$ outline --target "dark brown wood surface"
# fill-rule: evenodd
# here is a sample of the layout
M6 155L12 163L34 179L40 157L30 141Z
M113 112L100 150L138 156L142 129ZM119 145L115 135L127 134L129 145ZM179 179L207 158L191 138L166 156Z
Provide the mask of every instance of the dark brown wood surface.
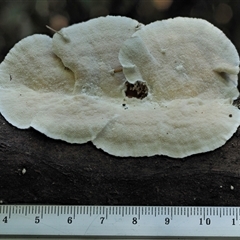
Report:
M10 203L43 204L60 204L117 205L220 205L228 206L229 205L240 206L240 156L239 141L240 131L238 130L234 135L223 147L211 152L196 155L181 159L174 159L164 156L160 156L137 158L122 158L111 156L101 150L96 149L91 143L79 145L51 139L33 129L21 130L11 126L0 114L0 202L4 204Z

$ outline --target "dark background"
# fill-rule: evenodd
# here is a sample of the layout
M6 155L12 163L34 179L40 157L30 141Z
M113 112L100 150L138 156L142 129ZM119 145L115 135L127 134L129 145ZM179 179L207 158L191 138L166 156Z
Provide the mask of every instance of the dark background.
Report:
M174 159L164 156L156 156L148 158L118 158L98 150L90 143L80 145L70 144L61 141L53 140L32 129L20 130L12 126L0 115L0 203L85 204L108 205L228 205L240 206L240 158L239 129L234 135L224 146L211 152L196 155L181 159ZM40 0L18 1L0 0L0 63L14 44L26 36L37 33L53 35L44 25L49 25L55 29L108 14L128 16L146 24L158 20L179 16L196 17L206 19L224 31L224 32L240 51L240 1L220 0L130 0L64 0L52 1Z
M180 16L202 18L207 20L222 30L232 41L239 51L240 47L240 1L236 0L0 0L0 62L4 57L12 46L21 39L27 36L35 33L52 34L44 25L49 25L57 30L65 26L84 21L100 16L111 15L120 15L130 17L137 20L142 23L147 24L154 21Z

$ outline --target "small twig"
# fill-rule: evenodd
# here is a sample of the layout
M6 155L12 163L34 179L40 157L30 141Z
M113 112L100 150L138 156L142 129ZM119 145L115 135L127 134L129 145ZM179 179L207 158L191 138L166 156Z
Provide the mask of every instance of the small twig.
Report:
M54 29L47 25L46 26L47 28L52 31L58 34L62 37L63 37L64 40L69 41L69 39L65 34L61 33L58 31Z
M58 31L54 29L47 25L46 26L47 28L52 31L56 33L60 33Z

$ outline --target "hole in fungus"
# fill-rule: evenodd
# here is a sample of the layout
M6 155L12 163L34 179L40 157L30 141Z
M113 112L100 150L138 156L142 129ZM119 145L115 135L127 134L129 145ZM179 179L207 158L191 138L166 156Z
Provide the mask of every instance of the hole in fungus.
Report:
M232 116L232 114L229 114L230 119Z
M130 82L125 82L125 84L126 88L125 93L128 98L132 98L132 97L136 98L141 99L145 98L148 94L148 88L145 82L137 81L133 84L129 83Z

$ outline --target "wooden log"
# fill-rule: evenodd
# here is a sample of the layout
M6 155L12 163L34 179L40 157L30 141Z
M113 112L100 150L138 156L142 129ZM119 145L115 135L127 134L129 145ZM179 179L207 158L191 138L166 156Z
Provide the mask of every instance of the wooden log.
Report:
M112 156L96 148L92 143L82 144L71 144L58 140L51 139L33 129L21 130L11 125L0 115L0 202L5 204L9 203L46 204L129 205L217 205L231 205L238 206L240 197L240 168L239 129L234 135L224 146L211 152L195 155L181 159L174 159L164 156L134 158L128 157L121 158Z

